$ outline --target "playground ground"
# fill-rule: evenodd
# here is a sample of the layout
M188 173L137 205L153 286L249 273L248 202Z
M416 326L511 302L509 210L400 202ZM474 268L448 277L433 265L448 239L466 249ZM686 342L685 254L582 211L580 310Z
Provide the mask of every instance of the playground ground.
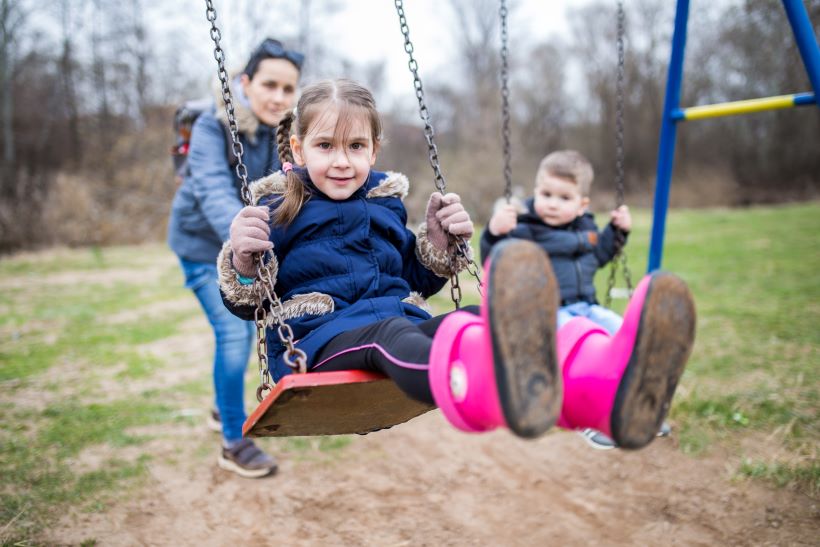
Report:
M820 203L772 208L672 212L664 265L690 282L700 310L696 348L678 392L670 419L675 433L639 452L594 451L572 432L555 431L535 441L522 441L503 431L472 437L452 430L437 411L390 430L362 437L267 439L261 443L280 459L279 474L263 480L244 480L215 467L218 437L203 426L211 398L208 327L192 296L184 290L174 257L161 244L104 249L50 250L0 259L0 540L3 544L50 545L413 545L815 545L820 533L819 392L820 256ZM648 216L639 213L629 256L634 271L643 269ZM248 376L248 403L256 378L251 366Z

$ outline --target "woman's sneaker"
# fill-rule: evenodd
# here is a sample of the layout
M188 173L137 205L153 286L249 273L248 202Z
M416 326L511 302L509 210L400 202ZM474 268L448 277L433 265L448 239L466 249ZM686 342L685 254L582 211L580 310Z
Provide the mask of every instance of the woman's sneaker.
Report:
M218 460L218 464L220 468L233 472L245 478L260 478L275 473L277 469L277 464L274 458L266 454L254 444L253 440L247 439L243 439L233 444L230 448L223 447Z
M206 425L208 429L214 432L221 433L222 431L222 426L221 417L217 408L212 408L209 413L206 421Z

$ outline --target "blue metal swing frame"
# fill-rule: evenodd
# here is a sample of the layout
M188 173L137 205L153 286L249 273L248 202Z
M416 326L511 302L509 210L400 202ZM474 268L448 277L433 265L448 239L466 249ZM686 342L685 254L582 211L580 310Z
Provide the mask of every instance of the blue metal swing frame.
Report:
M668 208L678 122L815 104L819 106L817 98L820 87L820 50L805 6L801 0L782 0L785 11L814 93L802 93L686 108L680 108L681 88L690 0L678 0L677 5L660 136L651 237L647 273L661 268L666 219Z

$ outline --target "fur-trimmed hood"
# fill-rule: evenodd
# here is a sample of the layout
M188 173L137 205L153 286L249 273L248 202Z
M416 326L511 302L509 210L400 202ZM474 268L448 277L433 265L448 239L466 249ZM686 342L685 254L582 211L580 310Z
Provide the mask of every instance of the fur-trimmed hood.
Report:
M256 142L256 133L260 125L260 121L252 111L242 88L241 81L241 70L231 74L229 84L236 121L240 132L246 135L251 142ZM216 108L215 117L227 128L229 125L220 83L217 79L213 86L213 90Z
M403 200L409 193L409 182L406 176L401 173L386 171L381 179L366 192L367 199L380 198L396 198ZM283 172L279 171L251 183L250 190L253 204L258 204L262 198L282 194L285 188L286 178Z
M289 225L271 225L270 239L273 244L272 268L277 269L273 287L283 304L282 312L293 332L298 347L306 353L309 366L313 365L318 352L337 335L390 317L401 316L416 324L431 318L424 299L440 291L450 277L452 264L446 249L438 249L428 240L425 229L417 235L407 228L407 213L402 201L409 191L408 179L400 173L372 170L364 185L347 200L334 200L319 192L306 177L305 182L314 193ZM219 280L227 307L245 319L253 316L254 300L248 286L241 283L226 257L225 251ZM250 189L254 203L276 207L276 198L284 189L285 175L278 172L253 182ZM274 381L290 371L282 359L283 349L274 330L268 329L269 362Z

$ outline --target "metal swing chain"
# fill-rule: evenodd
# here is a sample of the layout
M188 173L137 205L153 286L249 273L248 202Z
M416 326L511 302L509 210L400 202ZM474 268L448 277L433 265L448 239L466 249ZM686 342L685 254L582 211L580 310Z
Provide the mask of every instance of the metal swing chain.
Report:
M625 23L625 14L622 0L617 1L617 53L618 57L616 87L616 134L615 138L616 164L615 182L616 190L616 208L624 204L625 199L624 186L625 155L624 138L624 82L625 62L624 45ZM616 282L616 278L619 262L622 268L629 295L633 293L633 286L625 249L619 248L613 260L610 268L605 299L605 306L610 308L612 297L612 292Z
M446 194L446 183L440 166L437 147L434 141L434 130L430 120L429 110L426 105L422 83L418 71L418 64L413 54L414 48L409 35L409 28L404 11L403 0L394 0L400 23L400 28L404 38L404 48L409 57L408 66L413 76L413 80L416 97L418 101L420 117L424 124L424 135L427 143L429 161L434 173L434 184L442 195ZM482 286L478 266L474 260L467 260L468 244L464 239L448 234L451 248L456 252L450 252L450 267L452 272L450 277L451 287L451 296L456 308L459 308L462 297L462 293L456 268L457 255L463 257L467 263L467 270L478 282L480 291Z
M277 332L281 343L285 346L284 361L294 371L302 373L306 372L306 354L294 346L294 335L289 325L284 321L281 301L272 289L273 283L270 262L265 260L265 253L259 253L254 255L257 272L252 288L258 300L254 314L257 336L257 349L260 377L260 385L257 389L257 399L261 402L265 391L272 389L273 384L268 367L266 329L268 312L263 305L266 298L270 304L270 311L277 326ZM253 205L247 178L247 169L243 161L243 146L238 137L238 127L225 64L225 54L220 45L221 33L216 24L217 15L212 0L205 0L207 20L211 23L210 36L214 44L214 57L218 64L218 76L221 86L221 92L226 111L232 143L232 150L237 159L236 174L241 182L240 194L245 205Z
M508 39L508 29L507 22L508 10L506 0L501 0L499 13L500 17L501 45L501 75L502 121L503 155L504 161L503 174L505 182L505 188L504 195L508 204L511 202L512 194L511 144L509 90Z

